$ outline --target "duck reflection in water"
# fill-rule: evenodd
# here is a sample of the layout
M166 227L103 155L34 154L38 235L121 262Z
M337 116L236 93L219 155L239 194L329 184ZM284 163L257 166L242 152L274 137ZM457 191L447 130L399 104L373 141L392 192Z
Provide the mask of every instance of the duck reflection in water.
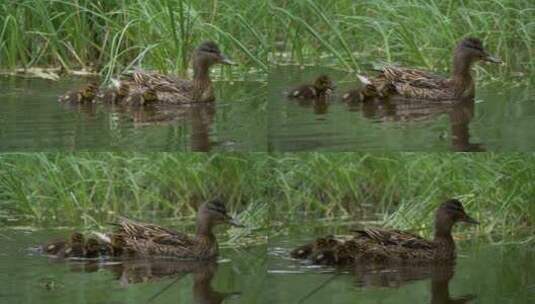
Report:
M133 260L127 260L109 261L102 263L95 261L86 261L82 263L71 263L71 270L78 272L94 272L102 270L111 271L114 275L114 279L118 280L122 287L127 287L133 284L156 282L164 280L170 280L169 284L165 286L155 294L148 296L148 301L153 302L161 295L174 286L183 278L189 274L193 278L192 294L194 303L203 304L214 304L223 303L227 299L239 296L241 292L222 292L215 290L212 286L212 282L217 271L218 265L216 261L189 261L169 259L137 259Z
M442 264L444 265L422 266L398 266L400 267L391 266L387 267L378 265L368 266L356 265L350 269L356 286L360 288L398 288L411 282L430 279L431 283L430 290L431 293L430 298L430 304L456 304L469 303L476 298L476 295L468 294L457 297L451 297L449 289L449 283L454 276L454 264ZM297 302L304 303L315 294L336 276L341 274L337 272L318 287L308 293Z
M301 99L297 100L297 104L302 107L305 108L312 108L313 112L318 115L323 115L328 113L329 104L328 97L326 96L321 96L316 98L310 99Z
M146 105L142 107L120 106L111 105L113 111L121 114L129 118L132 122L135 128L139 128L164 125L190 128L189 135L189 146L192 151L203 152L209 152L215 145L211 138L212 126L215 120L216 106L213 102L187 105L175 106L163 105L165 106L153 105ZM175 136L173 131L169 136Z
M442 115L448 115L451 128L451 150L458 152L476 152L485 151L484 145L480 143L470 143L470 137L469 126L474 116L475 103L473 98L468 98L449 103L432 103L412 102L409 100L402 102L391 103L387 101L372 100L365 102L358 102L354 101L346 102L350 111L361 111L364 117L381 123L388 122L415 122L430 121ZM438 138L445 138L449 137L441 134Z
M430 279L431 287L431 299L430 303L437 304L469 303L477 297L472 294L463 295L458 297L451 297L449 289L449 283L454 276L455 266L451 264L446 265L436 265L429 267L410 267L370 269L353 268L355 284L361 287L392 287L397 288L411 282L418 280Z

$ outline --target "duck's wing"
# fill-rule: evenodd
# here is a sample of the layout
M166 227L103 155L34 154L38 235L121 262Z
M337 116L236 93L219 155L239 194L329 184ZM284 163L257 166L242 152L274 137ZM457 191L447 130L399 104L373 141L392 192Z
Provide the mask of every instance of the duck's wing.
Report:
M194 241L186 234L182 233L163 227L153 224L137 222L121 216L117 224L118 228L116 233L123 236L123 238L130 239L139 240L141 239L150 240L155 243L180 246L181 245L186 246L192 243Z
M378 79L384 79L385 84L384 87L393 87L396 93L406 98L438 100L449 99L453 98L451 89L451 81L444 77L421 70L396 67L385 67L377 78Z
M422 70L397 67L391 66L387 66L382 69L382 73L387 81L394 83L408 83L412 85L417 87L434 88L438 88L438 86L443 85L443 81L447 81L447 78Z
M132 75L132 79L136 84L140 86L144 86L155 90L160 92L183 93L186 91L191 90L192 86L191 81L182 79L167 75L158 73L142 71L143 70L135 70Z
M368 229L357 230L353 230L353 232L357 233L357 238L367 238L379 244L386 246L401 246L411 248L432 248L433 244L429 241L417 235L407 231L395 230L386 230L374 228L366 228Z

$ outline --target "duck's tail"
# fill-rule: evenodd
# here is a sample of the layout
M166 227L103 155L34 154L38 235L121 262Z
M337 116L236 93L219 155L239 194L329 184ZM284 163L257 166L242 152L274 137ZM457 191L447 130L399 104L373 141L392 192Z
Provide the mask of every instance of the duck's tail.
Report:
M120 80L115 78L111 78L111 83L113 88L114 87L115 89L119 89L121 85L121 81Z
M369 78L365 76L357 74L357 76L360 82L364 85L371 85L371 82Z
M101 241L107 244L111 244L111 238L105 234L100 232L93 232L94 235Z

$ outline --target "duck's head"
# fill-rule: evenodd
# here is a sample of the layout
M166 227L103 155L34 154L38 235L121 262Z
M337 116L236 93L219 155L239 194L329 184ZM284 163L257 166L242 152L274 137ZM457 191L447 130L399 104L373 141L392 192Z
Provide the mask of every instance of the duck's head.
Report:
M470 216L466 213L462 204L459 200L455 199L449 199L441 204L436 213L435 223L436 227L436 233L444 232L449 233L453 225L458 222L462 222L472 224L479 224L479 222Z
M229 224L233 226L239 227L243 227L238 220L229 215L225 206L221 199L213 199L201 205L198 210L197 221L203 223L208 223L214 226L220 224Z
M469 37L462 40L457 46L454 53L455 60L456 64L460 64L459 60L460 61L471 63L478 61L483 61L500 64L503 62L500 59L492 55L486 51L481 40L477 38Z
M333 89L334 91L335 86L333 81L331 80L329 76L325 75L321 75L314 81L314 86L318 91L328 93L332 92Z
M215 64L220 64L233 65L234 63L224 54L220 50L218 46L215 42L211 41L206 41L201 43L199 47L195 50L194 57L194 67L199 66L205 67L209 67Z

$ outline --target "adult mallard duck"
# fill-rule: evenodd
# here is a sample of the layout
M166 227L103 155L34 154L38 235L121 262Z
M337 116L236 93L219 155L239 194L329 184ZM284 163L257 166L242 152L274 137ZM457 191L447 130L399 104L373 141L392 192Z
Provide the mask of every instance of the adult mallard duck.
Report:
M315 99L327 96L327 95L331 94L335 87L333 82L328 75L321 75L316 78L313 84L304 84L297 87L293 89L288 93L288 97L291 98L301 99L305 100L310 99Z
M308 259L317 264L329 264L336 265L370 263L414 264L423 263L451 263L455 258L455 244L451 234L452 227L458 222L464 222L474 224L479 224L476 220L466 214L460 200L450 199L440 205L436 212L435 223L435 234L433 240L427 240L417 235L407 231L375 229L354 230L354 236L347 238L339 238L332 236L321 238L297 248L290 253L292 257L300 259Z
M215 258L218 254L218 244L212 229L217 225L225 223L235 226L242 226L228 214L224 204L219 200L213 200L200 205L197 215L197 229L195 237L156 225L138 222L122 217L118 220L116 231L108 234L95 233L98 239L93 238L85 242L83 236L79 233L74 233L70 241L55 241L42 246L42 251L47 254L62 257L73 257L86 258L100 255L113 256L133 256L137 257L168 256L201 260ZM75 244L83 249L76 251L72 249Z
M451 77L447 78L421 70L389 66L381 69L379 74L374 78L370 78L358 75L363 85L358 91L351 91L343 96L347 98L358 97L361 101L371 97L399 96L409 99L417 99L441 101L464 99L465 98L473 98L475 93L475 85L471 73L471 68L476 61L484 61L494 63L503 63L500 59L490 55L485 49L481 40L474 38L464 38L457 46L454 50L452 72Z
M221 52L217 44L211 41L207 41L202 43L194 52L193 61L193 80L182 79L162 74L138 70L134 71L132 75L126 79L115 82L118 89L126 83L129 90L129 94L124 100L128 101L128 97L132 95L139 95L143 96L146 90L152 90L156 93L157 101L162 103L175 104L202 102L211 102L215 100L213 85L209 75L210 69L214 64L224 64L229 65L234 64L228 57Z

